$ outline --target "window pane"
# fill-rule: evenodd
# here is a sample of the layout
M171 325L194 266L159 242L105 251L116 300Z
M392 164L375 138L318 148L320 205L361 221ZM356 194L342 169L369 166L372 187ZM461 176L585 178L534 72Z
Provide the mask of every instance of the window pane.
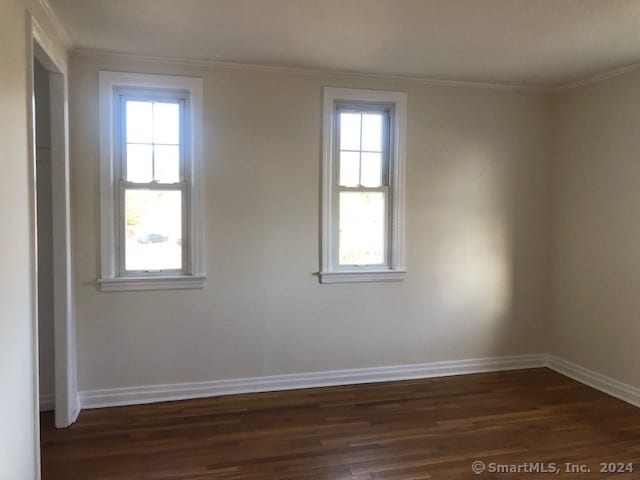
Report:
M182 268L182 193L178 191L134 190L126 190L125 195L126 248L125 255L125 267L127 271L135 271L178 270Z
M360 113L340 113L340 150L360 150Z
M161 103L157 102L153 104L153 142L161 144L172 144L176 145L180 143L179 138L180 126L179 128L180 108L178 103Z
M358 186L360 174L360 154L356 152L340 152L340 175L339 184L343 186Z
M377 187L381 186L382 170L382 153L372 153L364 152L362 153L361 170L361 185L368 187Z
M164 183L172 183L180 181L179 147L177 146L155 145L154 150L155 154L154 158L155 164L155 180Z
M381 152L382 150L382 136L383 114L363 114L362 121L362 150Z
M126 165L127 181L141 183L151 182L153 175L152 146L150 145L138 144L129 144L127 147L127 156Z
M152 102L130 101L126 101L126 143L152 143Z
M340 192L339 235L339 263L343 265L369 265L384 264L385 228L385 194L381 192Z

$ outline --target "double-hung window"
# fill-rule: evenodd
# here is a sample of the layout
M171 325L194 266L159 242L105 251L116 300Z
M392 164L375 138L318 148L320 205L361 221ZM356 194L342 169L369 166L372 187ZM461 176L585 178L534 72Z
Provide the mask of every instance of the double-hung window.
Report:
M100 283L102 290L202 288L204 284L201 206L198 183L201 97L201 80L192 78L106 72L100 72L101 100L101 185L102 245L102 272Z
M324 91L323 176L323 213L322 264L320 278L323 283L387 281L402 280L405 270L404 244L404 172L406 105L406 94L401 92L347 89L326 87Z

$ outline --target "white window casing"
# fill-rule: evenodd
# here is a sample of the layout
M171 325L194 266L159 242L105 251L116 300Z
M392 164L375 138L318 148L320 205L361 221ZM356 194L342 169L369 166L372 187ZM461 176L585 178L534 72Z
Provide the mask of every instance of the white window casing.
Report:
M202 185L202 82L201 78L118 72L100 71L99 76L100 161L101 271L98 283L102 291L187 289L203 288L205 284L203 192ZM122 177L121 139L123 126L118 104L122 92L133 91L141 95L161 96L183 102L180 165L182 177L180 182L173 184L149 184L148 188L182 192L182 217L183 227L181 241L183 255L182 268L178 270L139 272L124 271L124 236L122 232L123 213L122 188L126 183Z
M407 97L405 92L324 87L323 119L323 142L321 267L319 275L321 283L401 281L406 273L405 252L405 161ZM351 107L362 112L373 110L384 111L389 117L385 148L384 152L386 164L381 175L386 178L380 187L368 188L361 185L353 187L340 186L339 175L340 148L338 144L338 114ZM339 193L348 191L363 192L382 192L386 204L384 260L381 264L354 265L340 264L338 252L339 246ZM360 159L364 152L361 144ZM360 132L362 142L362 125Z

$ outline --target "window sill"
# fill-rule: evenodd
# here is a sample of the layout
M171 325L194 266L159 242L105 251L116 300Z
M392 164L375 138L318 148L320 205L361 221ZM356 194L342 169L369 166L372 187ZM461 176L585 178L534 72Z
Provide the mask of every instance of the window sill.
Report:
M206 282L206 277L202 276L171 276L159 277L128 277L108 278L98 279L99 287L102 292L125 291L156 290L195 289L203 289Z
M376 282L398 282L403 280L406 273L404 270L384 270L380 271L371 270L367 271L346 271L320 272L319 276L321 284L340 283L353 283Z

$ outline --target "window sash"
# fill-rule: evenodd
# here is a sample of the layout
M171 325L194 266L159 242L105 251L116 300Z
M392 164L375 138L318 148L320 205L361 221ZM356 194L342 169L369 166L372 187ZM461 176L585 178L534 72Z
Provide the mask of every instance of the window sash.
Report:
M190 243L189 232L189 222L191 206L189 200L190 185L189 180L192 166L188 160L190 156L190 145L188 141L190 128L189 119L189 96L181 92L149 88L151 89L117 89L114 93L117 125L114 133L115 173L118 185L115 201L116 214L114 219L118 241L116 245L116 277L162 277L176 275L187 275L191 270L189 250ZM126 270L126 209L125 198L127 190L181 191L181 269L144 270ZM127 182L126 101L137 101L179 104L179 169L180 181L172 183L162 183L155 180L155 160L152 164L152 180L148 182ZM152 155L156 155L153 147L164 144L154 143L154 137L148 145L152 145Z
M391 219L390 214L391 210L389 205L390 199L390 190L388 186L376 187L353 187L335 186L333 202L334 210L332 217L334 238L333 244L335 247L332 252L334 269L337 271L354 270L377 270L390 268L390 255L391 247L390 224ZM360 192L364 193L379 192L383 193L384 197L384 211L383 216L384 220L383 247L383 262L376 264L350 264L340 263L340 194L343 192Z
M127 169L128 165L127 144L151 145L152 149L152 181L147 183L160 183L155 181L155 146L170 145L175 144L167 144L155 143L152 135L151 143L127 142L126 101L133 101L179 104L179 181L185 181L188 177L188 169L189 147L186 133L190 127L188 120L188 96L177 92L157 91L142 93L136 90L120 89L115 93L118 99L117 112L118 126L115 136L116 150L118 156L117 167L117 178L122 181L127 181Z
M188 258L189 260L188 249L189 242L188 229L188 219L187 188L188 186L186 182L171 184L160 184L156 183L152 184L127 182L121 181L119 188L118 230L119 242L119 247L117 252L118 260L118 276L125 277L155 276L180 275L184 275L189 271ZM126 270L126 207L125 200L126 192L135 190L143 191L147 190L168 191L179 191L181 195L181 269L139 270Z
M361 157L363 153L381 153L382 158L381 173L381 185L386 186L390 185L390 180L391 174L390 169L391 161L390 157L391 147L391 126L393 122L393 105L364 102L363 103L345 102L336 102L334 112L334 132L331 133L334 137L334 150L333 155L334 169L334 184L340 186L340 152L351 152L360 154L360 181L362 176L362 161ZM340 149L341 141L341 113L351 113L363 115L368 113L373 114L383 114L383 123L381 152L362 149L362 123L360 130L360 150Z
M331 218L333 237L333 248L331 252L333 268L336 271L361 271L374 270L374 271L391 268L391 253L392 245L391 230L392 218L390 178L394 173L390 171L391 159L391 126L393 122L393 106L385 103L361 102L336 102L333 113L334 119L333 142L334 148L332 154L333 171L332 188L332 211ZM348 264L340 263L340 192L382 192L384 196L384 207L383 262L378 264ZM381 187L345 186L340 184L340 152L347 151L357 152L361 154L370 151L362 149L362 124L360 128L360 150L341 150L341 125L340 121L342 113L356 113L362 115L368 113L383 114L383 124L381 152L371 151L371 153L382 153ZM362 167L360 163L360 180L362 176Z

